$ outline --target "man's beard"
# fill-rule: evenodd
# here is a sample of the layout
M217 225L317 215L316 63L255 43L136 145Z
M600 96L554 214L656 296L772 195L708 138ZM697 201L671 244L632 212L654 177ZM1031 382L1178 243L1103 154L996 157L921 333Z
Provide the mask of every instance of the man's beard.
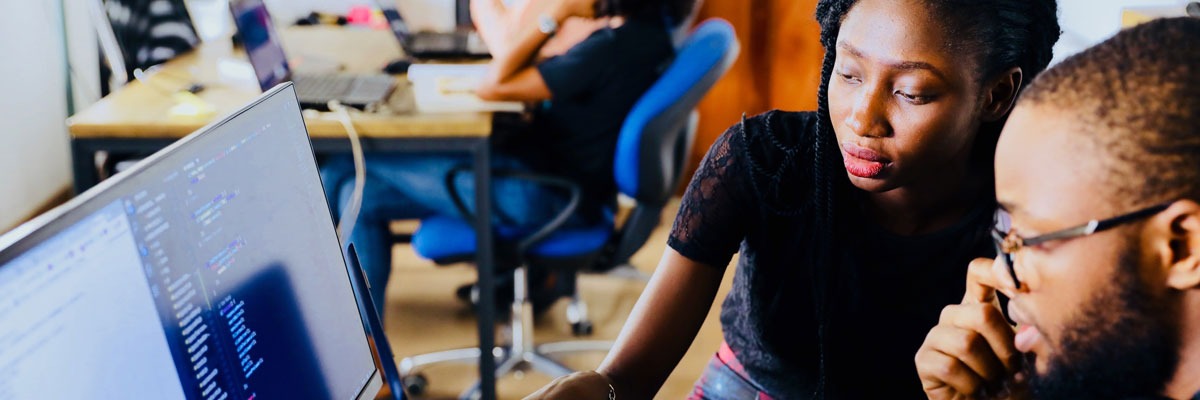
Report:
M1024 376L1028 378L1028 389L1036 399L1118 399L1159 394L1175 371L1179 357L1180 339L1176 319L1178 305L1165 296L1155 296L1139 276L1139 249L1135 247L1122 256L1112 283L1107 290L1098 293L1064 329L1056 353L1047 363L1048 368L1044 376L1036 373L1033 353L1025 353Z

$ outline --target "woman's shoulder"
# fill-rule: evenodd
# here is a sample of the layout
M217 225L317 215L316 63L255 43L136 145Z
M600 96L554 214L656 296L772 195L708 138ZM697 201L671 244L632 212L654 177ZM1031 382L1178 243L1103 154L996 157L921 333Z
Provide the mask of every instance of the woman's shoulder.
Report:
M743 117L741 128L748 137L767 140L771 144L784 149L793 149L810 144L812 136L815 135L818 123L818 113L811 111L786 111L775 109L750 117Z
M733 150L752 153L756 155L770 155L776 153L794 153L804 151L811 146L817 127L817 114L813 112L801 112L772 110L753 116L743 115L739 122L729 127L717 141L717 146L726 146Z
M813 144L817 135L818 115L814 112L797 112L774 110L751 117L743 117L742 121L728 130L724 139L730 152L736 153L748 174L747 178L758 198L770 209L784 213L794 212L794 207L807 203L805 199L811 188L810 184L813 168Z

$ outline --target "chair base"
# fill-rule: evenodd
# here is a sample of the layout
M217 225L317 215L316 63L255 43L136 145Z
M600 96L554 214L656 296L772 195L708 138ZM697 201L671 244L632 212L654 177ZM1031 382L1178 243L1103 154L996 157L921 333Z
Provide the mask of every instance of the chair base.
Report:
M614 343L606 341L570 341L535 345L533 337L532 306L526 292L527 280L525 266L514 270L514 299L511 317L511 345L493 348L493 356L500 360L494 372L497 378L519 370L529 369L555 378L576 372L550 357L552 356L588 352L608 352ZM407 395L418 396L423 393L428 381L418 370L429 365L445 363L466 363L477 364L481 354L479 348L463 348L419 355L402 359L399 363L399 370ZM590 322L587 318L586 306L577 294L568 309L568 317L578 336L579 326L586 326L590 334ZM478 381L459 396L464 399L475 399L481 395Z
M531 370L553 378L567 375L575 371L554 359L553 356L595 352L608 352L614 343L610 341L564 341L544 344L518 354L511 353L511 346L493 348L493 355L499 362L494 374L498 378L519 371ZM402 359L399 365L399 370L402 377L406 393L411 396L418 396L424 393L429 381L419 370L432 365L452 363L472 365L477 365L481 351L477 348L463 348L418 355ZM477 380L473 385L459 395L461 399L476 399L480 397L479 383Z

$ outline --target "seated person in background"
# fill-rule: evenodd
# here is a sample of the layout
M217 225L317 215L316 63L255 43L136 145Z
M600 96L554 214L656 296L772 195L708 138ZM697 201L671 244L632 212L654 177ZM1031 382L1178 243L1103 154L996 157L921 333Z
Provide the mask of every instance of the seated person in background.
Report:
M997 212L997 244L1004 256L971 262L965 304L947 306L914 360L926 392L932 400L982 396L1051 399L1200 399L1200 68L1200 18L1157 20L1130 29L1053 67L1035 80L1020 99L999 141L995 162L996 194L1003 211ZM1017 329L1007 324L995 299L996 290L1011 298L1006 307Z
M557 175L578 183L583 189L582 212L569 223L582 224L593 218L601 218L603 207L615 207L616 189L611 170L618 134L627 112L670 63L674 53L664 20L679 20L690 12L692 0L536 0L545 6L538 14L542 23L513 27L511 48L496 52L477 94L484 99L538 103L529 130L493 140L492 166L496 169L527 171ZM377 305L382 309L384 293L391 266L391 241L388 224L389 220L421 218L437 214L459 216L443 180L452 168L472 165L469 155L426 153L422 154L366 154L367 177L361 214L350 239L358 250ZM567 204L567 194L526 180L496 176L492 185L496 223L520 229L533 229L545 223ZM571 17L591 18L604 16L609 23L562 55L535 62L538 51L553 34L553 27ZM349 156L330 160L323 169L323 182L334 210L342 210L353 189L353 166ZM474 178L467 172L454 183L469 209L474 210ZM531 294L537 301L539 284L531 284ZM539 273L530 270L531 281Z
M995 205L992 190L992 157L998 134L1023 84L1046 68L1059 33L1055 0L820 0L815 8L825 55L817 112L769 112L734 125L712 146L684 195L665 253L611 351L596 372L582 372L561 378L531 397L558 399L607 399L612 389L618 399L652 399L685 353L708 314L733 254L739 253L733 285L722 306L720 318L725 341L694 388L693 399L924 399L911 358L943 307L961 300L967 262L994 254L988 234Z
M521 27L537 26L539 16L555 3L555 0L470 0L471 17L478 33L493 54L507 52L516 44ZM586 18L573 16L564 20L558 30L539 50L537 58L542 59L562 54L598 29L608 25L607 18Z

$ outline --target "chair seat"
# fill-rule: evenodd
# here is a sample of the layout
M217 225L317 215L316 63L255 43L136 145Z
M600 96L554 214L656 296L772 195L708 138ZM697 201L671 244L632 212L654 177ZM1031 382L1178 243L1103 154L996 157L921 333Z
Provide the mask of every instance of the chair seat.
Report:
M474 228L468 221L448 216L434 216L421 221L420 228L414 233L411 244L419 256L436 261L441 260L461 258L474 254L476 250L476 236ZM561 257L572 257L598 251L606 244L613 232L613 223L609 220L593 226L560 229L532 248L530 256L554 258ZM519 240L524 232L512 228L498 227L497 232L501 240Z

